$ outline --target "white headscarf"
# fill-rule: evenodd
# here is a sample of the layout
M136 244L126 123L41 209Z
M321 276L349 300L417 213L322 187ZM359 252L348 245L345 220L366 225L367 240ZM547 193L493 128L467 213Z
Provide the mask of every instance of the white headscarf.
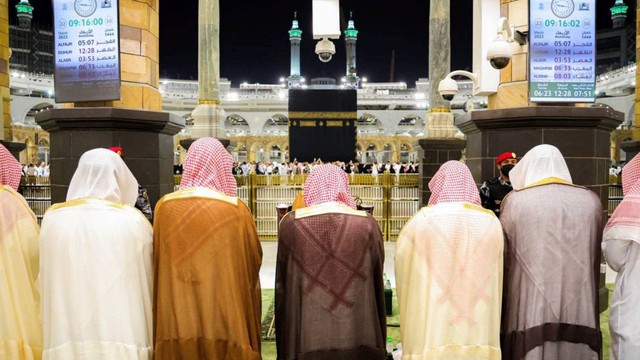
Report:
M554 177L572 183L572 179L564 158L561 153L556 147L547 144L543 144L535 147L528 152L509 173L509 178L514 189L521 189L546 178Z
M79 161L78 167L70 183L66 201L82 198L93 198L126 204L134 206L138 196L138 185L137 181L122 159L115 152L105 149L96 149L85 152L82 156Z

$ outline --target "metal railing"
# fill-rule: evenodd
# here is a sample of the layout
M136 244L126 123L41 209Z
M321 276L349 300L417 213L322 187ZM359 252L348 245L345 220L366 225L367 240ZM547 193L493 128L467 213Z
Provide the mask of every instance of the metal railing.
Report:
M46 211L51 205L51 186L49 177L35 176L26 176L21 179L19 190L36 216L39 224L40 224Z
M419 179L418 174L404 174L394 175L386 173L377 175L363 174L348 174L352 196L361 200L363 205L374 205L374 210L373 214L379 225L385 240L394 241L404 225L420 207L418 183ZM235 176L238 183L238 195L249 207L252 212L259 236L262 241L277 241L277 214L276 205L281 204L292 204L298 194L302 190L307 175L260 175L252 174L247 176ZM179 184L181 176L175 175L175 185Z
M374 205L374 216L378 222L385 240L394 242L405 223L420 209L419 178L417 174L406 174L396 175L385 173L377 176L366 174L348 174L352 195L361 199L363 204ZM276 205L284 203L292 204L297 194L302 190L307 175L252 175L246 176L235 176L238 186L238 197L250 208L255 221L260 239L264 241L277 241L277 216ZM51 205L51 187L49 177L23 177L19 190L36 216L40 223L46 211ZM610 184L608 190L608 216L612 214L623 199L622 184ZM181 175L174 175L176 191L181 179Z
M621 184L610 184L608 188L608 216L610 217L623 199L623 190Z

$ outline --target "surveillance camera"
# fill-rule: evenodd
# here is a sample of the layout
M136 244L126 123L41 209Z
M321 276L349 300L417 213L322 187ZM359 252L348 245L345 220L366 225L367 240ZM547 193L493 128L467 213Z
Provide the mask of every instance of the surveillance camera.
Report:
M332 57L336 51L335 45L328 39L324 38L316 44L315 52L318 56L321 61L325 63L331 61Z
M505 68L509 63L512 56L512 52L509 44L506 40L501 37L497 37L490 45L486 57L489 61L492 67L499 70Z
M439 82L438 91L444 100L448 101L452 101L458 91L458 87L457 82L450 77L446 77L446 78Z

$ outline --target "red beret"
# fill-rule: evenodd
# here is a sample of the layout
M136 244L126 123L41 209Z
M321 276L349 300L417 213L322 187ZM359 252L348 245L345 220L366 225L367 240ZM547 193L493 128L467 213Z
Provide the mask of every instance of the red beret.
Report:
M503 161L509 159L517 159L516 154L513 152L504 152L498 156L496 160L496 164L500 164Z
M124 156L123 149L122 147L111 147L108 149L114 152L120 156Z

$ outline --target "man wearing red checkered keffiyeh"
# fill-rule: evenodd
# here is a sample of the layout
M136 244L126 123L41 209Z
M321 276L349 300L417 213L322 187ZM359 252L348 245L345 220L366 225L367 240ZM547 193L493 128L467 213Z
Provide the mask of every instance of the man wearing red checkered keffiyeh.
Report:
M0 144L0 267L3 279L0 283L0 340L0 353L3 359L38 359L42 357L43 338L40 317L40 291L38 287L39 263L39 227L35 216L22 196L16 192L21 179L21 165L4 146Z
M262 257L262 251L252 216L246 205L236 197L236 183L232 173L233 159L220 142L212 138L200 138L190 146L184 165L184 172L179 191L166 195L156 204L154 224L154 272L156 287L155 310L155 360L189 359L229 359L256 360L260 358L261 325L260 320L261 295L259 273Z
M612 215L604 231L602 247L609 267L618 272L615 289L612 300L609 321L611 333L611 358L615 360L636 358L640 351L640 333L638 326L640 319L640 312L637 305L640 300L640 286L636 285L640 282L640 157L636 156L624 166L622 174L622 182L624 198Z
M192 187L206 187L223 193L229 196L236 196L237 190L237 183L232 173L233 158L218 140L211 138L202 138L195 141L189 149L183 166L184 170L182 179L180 185L180 190Z
M278 359L289 360L305 358L314 359L362 359L385 360L386 323L382 267L384 260L384 248L380 228L374 218L365 212L355 210L355 204L352 198L346 173L336 165L315 165L304 186L305 208L299 209L285 216L280 223L276 272L275 307L276 335ZM344 319L358 319L355 321L344 321Z
M475 182L471 174L466 165L458 161L449 161L442 165L438 172L434 176L429 183L429 187L431 194L428 204L430 206L445 202L466 202L480 206L480 199Z
M22 173L22 167L20 164L4 146L0 144L0 185L10 186L13 190L17 191L19 186Z
M315 166L305 183L304 188L304 197L306 206L310 206L328 202L338 202L355 209L356 205L350 192L349 182L346 173L341 169L335 165L329 164L324 165L319 165Z
M476 185L467 166L458 161L450 161L442 165L429 184L431 195L428 206L419 211L405 226L399 234L396 245L395 269L402 334L403 352L413 359L448 359L459 358L497 360L501 358L499 330L503 265L503 236L499 221L492 212L482 208Z

